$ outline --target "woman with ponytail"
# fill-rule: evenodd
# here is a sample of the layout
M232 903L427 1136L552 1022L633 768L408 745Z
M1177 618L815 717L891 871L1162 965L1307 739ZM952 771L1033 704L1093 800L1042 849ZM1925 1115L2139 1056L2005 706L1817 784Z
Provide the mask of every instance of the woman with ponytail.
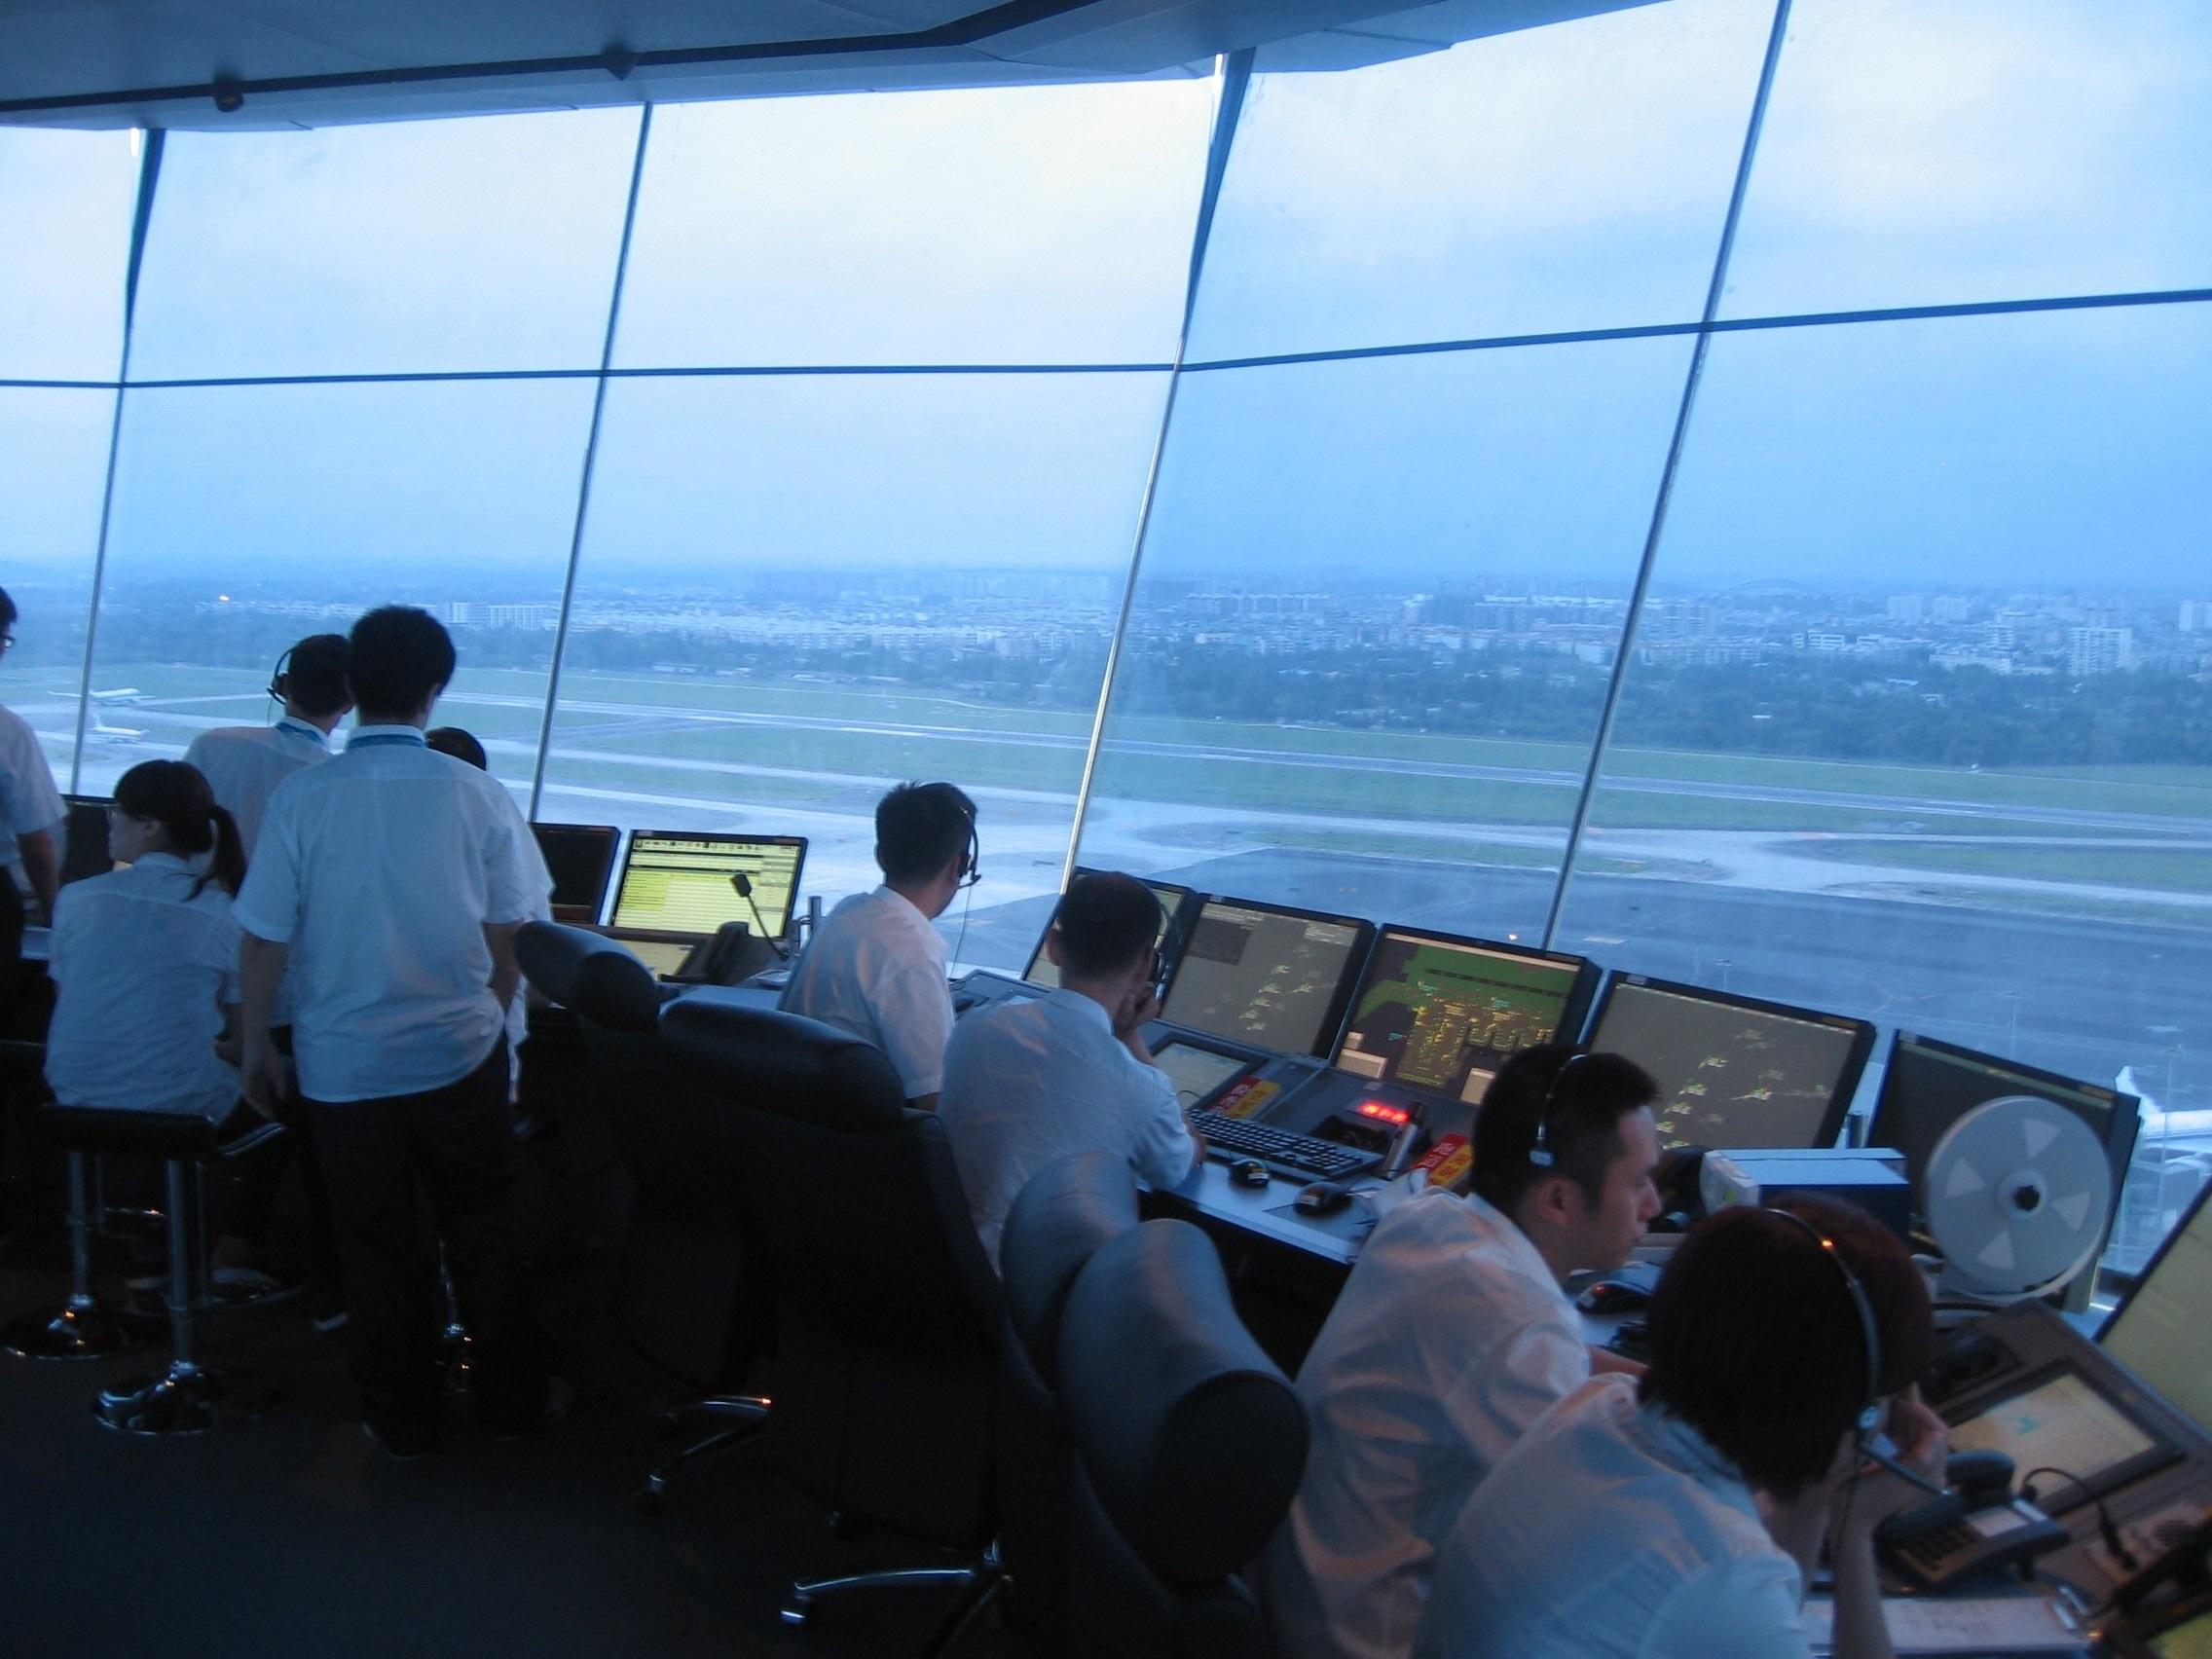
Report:
M239 1073L215 1053L238 1001L239 931L230 914L233 895L244 876L244 861L236 824L215 802L203 774L182 761L151 760L124 773L109 810L109 847L122 868L63 887L55 907L50 971L57 991L47 1047L46 1076L59 1101L70 1104L198 1113L219 1122L240 1105Z

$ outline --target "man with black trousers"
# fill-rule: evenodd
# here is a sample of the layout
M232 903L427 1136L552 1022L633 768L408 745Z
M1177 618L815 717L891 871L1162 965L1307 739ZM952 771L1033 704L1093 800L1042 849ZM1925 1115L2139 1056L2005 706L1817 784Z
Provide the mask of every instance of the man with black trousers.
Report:
M242 1077L248 1103L270 1112L285 1081L269 1030L278 983L290 966L299 1092L309 1106L347 1278L352 1359L366 1432L392 1456L417 1456L435 1449L440 1402L440 1239L462 1319L474 1342L474 1398L480 1423L495 1439L518 1438L552 1411L540 1336L525 1309L510 1196L521 1167L508 1106L502 1014L518 984L513 939L539 900L543 869L526 822L502 787L487 774L424 747L424 730L457 662L448 632L423 609L394 606L369 611L350 632L348 672L358 720L345 753L287 778L271 795L249 872L233 913L242 930ZM423 1223L420 1198L426 1196L436 1232Z

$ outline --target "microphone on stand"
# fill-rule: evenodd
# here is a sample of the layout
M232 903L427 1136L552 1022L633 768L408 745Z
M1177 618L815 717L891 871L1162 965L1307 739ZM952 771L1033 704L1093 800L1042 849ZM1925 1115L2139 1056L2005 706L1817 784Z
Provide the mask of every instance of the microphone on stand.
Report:
M779 960L786 962L790 961L790 951L782 941L769 935L764 918L754 898L752 882L745 872L733 872L729 878L732 887L746 902L754 916L759 935L775 953Z

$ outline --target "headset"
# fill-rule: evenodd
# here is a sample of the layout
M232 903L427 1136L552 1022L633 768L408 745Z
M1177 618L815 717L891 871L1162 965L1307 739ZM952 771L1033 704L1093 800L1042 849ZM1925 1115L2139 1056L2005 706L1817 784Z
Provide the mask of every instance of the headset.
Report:
M1562 1083L1576 1066L1592 1057L1588 1051L1578 1051L1568 1054L1554 1071L1544 1090L1540 1101L1535 1134L1528 1155L1529 1163L1548 1170L1555 1165L1556 1156L1548 1144L1548 1124L1554 1103Z
M295 648L288 646L280 655L274 666L266 692L271 699L281 704L287 699L283 686Z
M957 885L961 888L970 888L980 881L979 857L979 837L974 812L969 811L964 814L967 820L968 839L962 878Z

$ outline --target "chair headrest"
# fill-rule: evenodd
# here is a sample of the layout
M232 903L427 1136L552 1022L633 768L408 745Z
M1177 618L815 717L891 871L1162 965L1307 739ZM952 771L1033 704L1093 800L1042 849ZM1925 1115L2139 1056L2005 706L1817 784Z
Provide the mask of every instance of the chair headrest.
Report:
M1109 1519L1152 1571L1170 1584L1200 1585L1234 1573L1258 1553L1285 1514L1303 1470L1309 1438L1305 1414L1290 1383L1251 1338L1235 1311L1215 1246L1188 1223L1164 1219L1146 1223L1100 1245L1078 1277L1064 1310L1058 1346L1061 1398L1083 1466Z
M519 932L515 950L524 977L547 997L599 1025L627 1032L644 1033L654 1030L663 998L661 988L646 966L616 941L590 931L554 922L530 921Z
M1041 1381L1055 1388L1057 1341L1064 1304L1079 1272L1101 1244L1139 1224L1135 1182L1126 1160L1105 1151L1090 1151L1058 1160L1038 1172L1021 1189L1006 1217L1000 1249L1005 1304L1011 1322Z
M793 1014L757 1007L741 993L719 987L702 987L668 1003L659 1014L663 1051L672 1070L700 1088L758 1110L845 1133L885 1133L902 1128L906 1117L903 1089L898 1073L879 1050L832 1026Z

